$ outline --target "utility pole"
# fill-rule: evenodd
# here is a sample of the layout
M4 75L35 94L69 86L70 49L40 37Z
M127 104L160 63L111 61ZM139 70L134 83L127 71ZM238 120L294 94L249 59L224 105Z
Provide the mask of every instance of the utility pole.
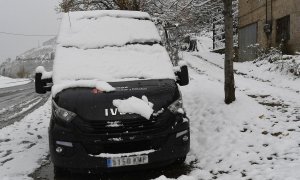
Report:
M235 93L235 83L234 79L233 62L233 15L232 4L232 0L223 0L224 5L224 9L225 29L225 55L224 68L225 82L224 86L225 96L225 102L226 104L230 104L236 100Z

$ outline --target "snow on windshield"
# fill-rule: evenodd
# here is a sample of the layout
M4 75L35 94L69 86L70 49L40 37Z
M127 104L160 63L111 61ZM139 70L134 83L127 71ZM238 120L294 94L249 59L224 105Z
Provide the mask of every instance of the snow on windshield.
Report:
M82 12L70 13L71 25L68 21L68 13L64 16L59 37L55 60L54 61L53 75L54 87L65 82L84 80L91 80L109 82L143 79L176 79L174 73L172 64L169 56L165 48L159 44L160 37L153 21L147 20L150 16L146 13L138 12L129 12L111 11L111 15L108 11L93 11L91 12ZM127 17L139 18L137 19L131 19ZM146 44L150 42L155 44Z
M164 47L157 45L150 46L144 45L129 45L122 47L110 47L102 49L90 49L86 50L74 48L70 48L58 47L54 64L54 74L53 79L55 84L60 83L66 80L97 80L109 82L123 81L127 79L175 79L175 77L169 57Z

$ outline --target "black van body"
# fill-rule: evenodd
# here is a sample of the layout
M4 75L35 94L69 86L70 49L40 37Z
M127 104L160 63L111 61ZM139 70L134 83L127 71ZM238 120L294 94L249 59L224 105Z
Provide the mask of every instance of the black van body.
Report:
M108 82L108 84L115 88L115 91L107 92L99 91L98 89L89 87L73 87L67 88L59 92L52 97L52 114L49 129L49 141L51 161L53 162L55 173L59 173L67 170L89 172L94 171L99 172L122 171L151 168L165 166L174 163L183 163L190 149L190 137L189 120L186 116L183 106L182 98L178 85L184 86L189 83L188 68L184 63L177 69L176 76L177 80L171 79L139 79L128 81ZM145 95L150 102L154 104L153 108L154 112L149 120L137 114L125 114L119 113L117 108L113 104L113 100L120 99L127 99L131 97L141 98ZM43 94L51 90L52 82L52 77L43 78L43 71L37 71L35 78L36 93Z
M177 102L182 103L181 96L177 84L174 80L166 79L159 80L145 80L122 82L115 82L109 83L118 90L111 92L98 92L91 88L72 88L64 90L55 96L52 101L52 113L49 130L49 142L51 159L55 167L56 172L65 169L87 172L93 171L104 172L123 170L141 169L165 166L175 162L182 163L190 149L190 138L189 121L185 114L172 112L170 105L178 106ZM145 94L155 106L155 114L148 120L136 114L120 114L112 104L113 99L125 99L132 96L141 97ZM147 151L148 150L154 150L154 152L147 155L149 159L147 163L130 166L114 167L108 167L108 158L96 157L99 154L124 154ZM77 114L67 121L63 119L57 109L63 109L67 112L72 112ZM37 78L41 74L36 74L36 87L39 87L40 81L50 82L50 79L42 80ZM37 93L44 93L43 90L37 88Z
M51 121L49 129L49 141L51 157L53 163L56 167L72 169L83 169L87 170L100 169L104 171L134 169L164 166L177 161L180 162L184 160L190 148L189 133L189 122L183 113L173 114L167 107L180 98L180 93L174 80L146 80L144 81L138 81L109 83L115 87L119 87L115 92L105 93L94 93L91 88L80 88L68 89L61 92L53 99L53 104ZM146 95L156 106L155 111L165 110L160 114L152 117L148 120L138 115L130 114L120 115L112 104L112 99L124 98L128 98L132 96L140 97ZM114 154L119 154L146 151L149 150L156 150L149 155L149 163L142 165L111 168L108 167L106 158L92 157L101 153ZM56 109L55 105L77 114L70 122L66 122L58 117L55 112ZM109 126L109 123L113 124L116 122L120 123L120 127ZM107 109L109 113L106 114Z

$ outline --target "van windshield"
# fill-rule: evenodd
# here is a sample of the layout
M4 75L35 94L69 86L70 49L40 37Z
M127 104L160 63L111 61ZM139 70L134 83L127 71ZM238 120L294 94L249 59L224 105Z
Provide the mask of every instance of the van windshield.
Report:
M123 81L127 79L175 79L173 68L170 58L165 48L159 44L161 41L159 34L153 22L149 20L150 16L146 13L139 12L119 11L114 11L108 15L106 11L94 11L90 12L71 12L70 17L66 14L62 21L54 63L53 73L53 78L54 84L63 83L64 81L81 80L93 80L110 82Z

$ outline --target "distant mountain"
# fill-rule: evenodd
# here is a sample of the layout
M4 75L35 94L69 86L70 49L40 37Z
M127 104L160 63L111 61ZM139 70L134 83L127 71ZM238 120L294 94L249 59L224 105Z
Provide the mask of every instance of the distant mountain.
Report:
M16 57L16 60L24 60L22 61L31 60L53 60L54 58L56 43L56 37L55 37L43 43L41 47L31 49L20 55Z
M0 66L0 75L6 76L14 78L19 77L33 77L35 68L38 66L44 66L48 71L52 70L53 60L55 55L56 41L57 38L55 37L43 43L41 47L31 49L27 51L16 57L16 59L14 60L9 59L3 62Z

